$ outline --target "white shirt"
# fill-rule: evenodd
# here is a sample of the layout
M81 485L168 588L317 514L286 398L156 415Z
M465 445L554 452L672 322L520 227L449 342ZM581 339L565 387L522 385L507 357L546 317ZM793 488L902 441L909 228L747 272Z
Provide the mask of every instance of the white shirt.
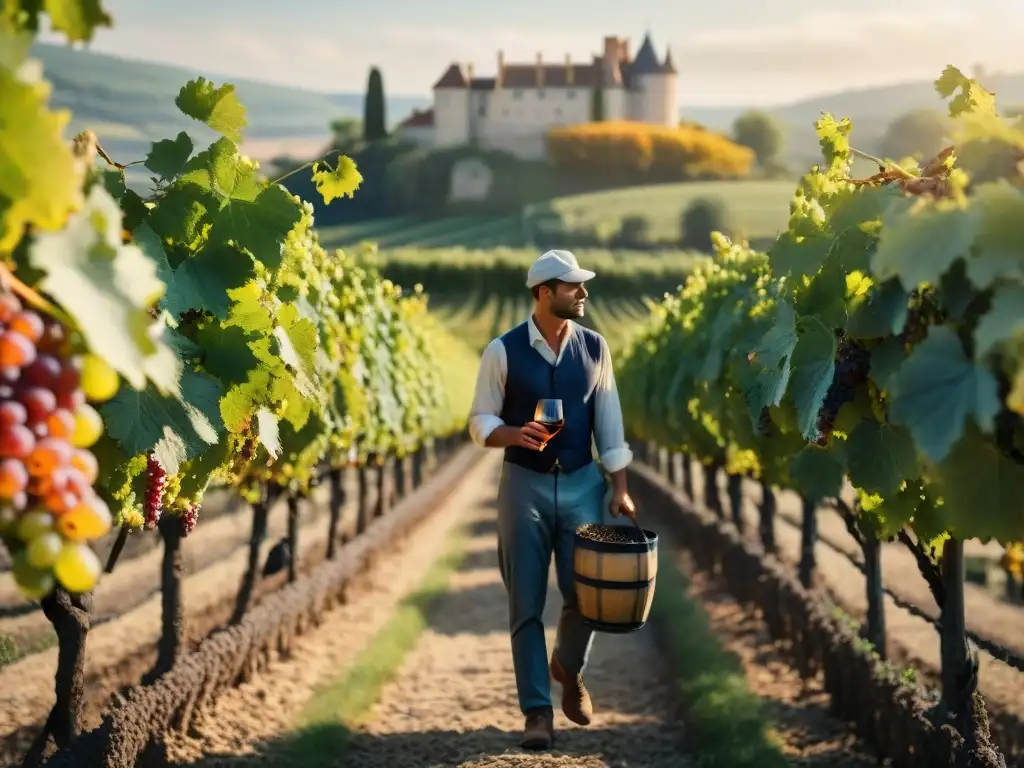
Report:
M594 437L601 463L608 472L615 472L625 468L632 462L633 455L625 439L621 408L615 381L607 342L602 338L602 364L594 394L595 402ZM482 447L494 429L505 424L500 416L503 404L507 374L507 357L504 345L499 337L491 341L482 355L469 422L469 431L474 442ZM548 363L557 366L560 362L566 345L561 343L557 356L543 337L531 316L527 321L530 343ZM574 331L570 320L565 337Z

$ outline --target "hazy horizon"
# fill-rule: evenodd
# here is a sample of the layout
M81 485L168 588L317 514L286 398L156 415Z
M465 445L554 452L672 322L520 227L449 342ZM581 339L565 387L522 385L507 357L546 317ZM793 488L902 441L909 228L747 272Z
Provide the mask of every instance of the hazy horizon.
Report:
M433 83L451 62L473 63L478 75L494 74L498 49L504 50L506 62L533 62L539 51L547 62L562 62L568 52L575 61L589 61L606 33L630 38L634 53L648 28L660 57L670 44L678 72L681 107L780 106L827 93L934 79L949 62L967 71L979 63L989 72L1024 71L1024 7L1009 0L936 0L930 3L912 0L895 9L885 0L862 0L857 14L835 0L779 0L770 6L748 0L721 0L709 8L664 8L655 0L634 0L629 9L608 0L564 0L556 6L539 0L521 0L512 12L503 7L483 7L460 0L439 0L427 5L405 0L393 0L385 7L356 6L344 11L328 0L306 0L282 6L269 0L217 0L216 4L179 0L173 4L144 0L105 0L114 21L113 29L99 29L89 48L102 53L326 93L362 92L368 68L380 67L388 93L397 96L428 97ZM545 18L543 26L530 22L531 13ZM39 39L58 43L61 39L44 32Z

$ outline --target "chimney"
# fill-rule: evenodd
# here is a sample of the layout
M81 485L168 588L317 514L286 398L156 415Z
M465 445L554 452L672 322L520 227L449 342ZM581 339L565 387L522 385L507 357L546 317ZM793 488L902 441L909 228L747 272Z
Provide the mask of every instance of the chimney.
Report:
M472 62L468 62L467 65L467 84L471 87L474 76L474 66Z
M544 86L542 53L538 52L536 58L536 84L537 88L543 88Z
M604 79L606 84L613 85L621 84L621 71L619 66L620 56L620 42L618 38L614 36L607 36L604 38L603 53L603 61Z
M573 76L574 72L571 60L571 54L567 53L565 57L566 78L566 82L569 86L573 85Z
M500 89L503 84L505 66L504 65L504 55L502 50L499 50L497 54L497 72L495 85L496 89Z

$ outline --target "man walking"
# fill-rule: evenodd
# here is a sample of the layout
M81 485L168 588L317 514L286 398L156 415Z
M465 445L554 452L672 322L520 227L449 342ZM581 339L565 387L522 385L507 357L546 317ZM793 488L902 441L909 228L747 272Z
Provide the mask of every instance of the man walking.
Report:
M626 443L608 345L602 336L572 321L583 316L588 292L584 284L596 274L580 268L573 253L554 249L540 256L529 270L526 284L534 296L532 317L490 343L482 357L470 419L470 432L477 445L504 449L504 460L498 493L498 553L500 569L508 595L512 652L520 707L526 717L522 746L531 749L549 749L554 731L548 672L562 687L562 709L567 718L580 725L589 725L594 707L582 677L591 645L593 632L584 624L576 604L573 573L574 532L581 524L602 522L607 487L604 475L593 459L592 440L612 484L609 513L634 515L634 506L626 487L625 469L633 457ZM555 560L558 586L563 599L555 646L549 664L542 620L552 553ZM563 403L564 427L545 445L548 432L535 419L535 409L540 399L559 399Z

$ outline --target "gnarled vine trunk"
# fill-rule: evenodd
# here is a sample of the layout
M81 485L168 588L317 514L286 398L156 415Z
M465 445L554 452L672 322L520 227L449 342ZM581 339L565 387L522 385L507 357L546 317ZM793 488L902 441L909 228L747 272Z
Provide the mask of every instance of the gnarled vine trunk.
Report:
M297 578L297 573L299 557L299 522L300 516L299 497L294 493L289 493L287 500L288 515L287 522L287 538L290 556L287 563L288 582L294 582Z
M182 584L184 573L181 520L177 515L163 514L158 522L158 530L163 543L163 554L161 568L161 635L158 645L156 663L144 678L144 682L149 683L169 671L186 648L187 637L182 592Z
M732 521L737 530L742 534L745 530L745 522L742 509L743 499L743 476L738 474L727 474L727 493L729 500Z
M329 472L329 526L326 555L327 559L334 559L338 549L338 532L342 511L346 502L343 469L335 468Z
M704 504L707 509L713 512L720 519L724 519L724 512L720 496L718 481L719 472L724 465L723 461L716 459L705 466L704 479Z
M802 507L801 550L799 565L799 578L804 588L811 588L814 582L816 566L815 549L818 537L817 512L817 501L801 496Z
M762 495L759 507L759 523L758 528L760 541L765 552L775 553L777 549L775 534L775 516L777 508L777 501L775 493L770 483L763 480L761 482Z
M234 624L240 623L252 604L256 587L261 575L259 552L267 534L269 511L276 498L276 491L263 484L260 489L260 499L252 507L252 525L249 543L247 568L236 601L236 606L229 623Z
M80 732L85 689L84 683L86 640L90 625L90 613L92 609L92 593L73 594L58 586L41 600L41 609L53 627L58 639L58 659L55 677L55 702L40 733L30 747L23 761L24 767L40 765L51 737L58 748L67 748Z

